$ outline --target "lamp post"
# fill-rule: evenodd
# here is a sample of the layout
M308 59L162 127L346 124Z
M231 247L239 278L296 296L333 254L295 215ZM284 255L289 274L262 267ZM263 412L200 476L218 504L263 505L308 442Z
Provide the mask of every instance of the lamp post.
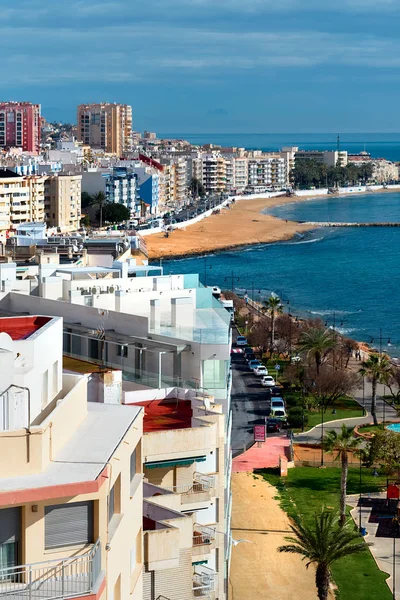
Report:
M393 570L392 576L393 582L392 594L393 600L396 600L396 541L399 531L400 507L397 505L396 514L393 519L394 528L393 537L393 562L392 566Z
M359 454L360 461L359 470L359 529L361 533L361 527L362 527L361 523L362 513L362 466L361 451Z
M324 467L324 445L323 447L324 441L324 406L322 403L322 412L321 431L321 467Z

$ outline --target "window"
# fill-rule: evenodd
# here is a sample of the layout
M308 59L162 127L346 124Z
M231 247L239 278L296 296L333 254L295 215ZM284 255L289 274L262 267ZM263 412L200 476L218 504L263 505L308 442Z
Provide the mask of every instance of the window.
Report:
M135 449L132 453L130 459L130 478L131 484L133 479L136 474L136 464L137 452L137 448L135 448Z
M77 545L93 543L93 501L54 505L45 507L45 549L49 549L63 547L73 545Z
M121 513L121 476L119 475L110 491L109 498L108 514L109 524L114 516Z
M128 356L128 346L117 345L117 356L122 356L120 357L127 358Z

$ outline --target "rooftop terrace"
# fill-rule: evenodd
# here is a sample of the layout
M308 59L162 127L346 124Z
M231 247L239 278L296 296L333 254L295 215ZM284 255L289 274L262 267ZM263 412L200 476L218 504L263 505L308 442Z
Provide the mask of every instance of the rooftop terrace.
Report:
M35 333L42 327L51 321L51 317L35 316L24 316L22 317L10 317L0 318L0 333L6 333L14 340L23 340L28 338Z
M192 413L191 402L187 400L158 400L144 401L136 404L144 407L145 411L143 425L143 429L144 433L148 433L158 431L176 429L184 429L192 427Z

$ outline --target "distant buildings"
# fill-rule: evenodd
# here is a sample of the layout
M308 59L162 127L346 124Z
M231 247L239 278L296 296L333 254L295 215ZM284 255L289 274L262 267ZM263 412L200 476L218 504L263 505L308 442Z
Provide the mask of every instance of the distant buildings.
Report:
M34 176L23 177L8 169L0 169L0 233L3 233L19 224L31 221L44 221L44 184L45 178Z
M99 104L84 104L78 106L77 115L78 128L77 133L78 140L94 148L99 148L110 154L114 154L120 157L131 151L132 143L132 107L124 104L110 103L101 103Z
M342 166L346 166L348 162L348 155L347 151L342 151L338 150L332 151L306 150L300 150L297 148L293 148L295 155L295 160L297 161L305 159L311 159L324 164L329 167Z
M79 228L81 213L81 187L82 175L70 175L62 173L61 174L53 175L45 178L44 183L45 219L48 225L52 227L57 227L66 232L75 230Z
M122 204L131 211L131 215L135 216L139 209L138 191L138 187L137 183L138 177L136 173L126 167L114 167L111 172L104 175L105 181L105 193L108 202Z
M41 125L40 105L27 102L2 102L0 105L0 148L21 148L23 151L37 154L40 151Z

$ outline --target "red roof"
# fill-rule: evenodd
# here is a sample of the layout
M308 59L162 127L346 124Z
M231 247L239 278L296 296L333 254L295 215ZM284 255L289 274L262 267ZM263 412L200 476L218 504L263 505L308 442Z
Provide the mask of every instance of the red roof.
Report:
M25 316L23 317L10 317L0 318L0 333L6 332L13 340L22 340L28 338L51 320L51 317L33 316Z
M165 430L191 428L192 413L191 402L187 400L170 399L166 400L160 400L145 401L137 403L137 405L145 406L143 428L144 433Z

